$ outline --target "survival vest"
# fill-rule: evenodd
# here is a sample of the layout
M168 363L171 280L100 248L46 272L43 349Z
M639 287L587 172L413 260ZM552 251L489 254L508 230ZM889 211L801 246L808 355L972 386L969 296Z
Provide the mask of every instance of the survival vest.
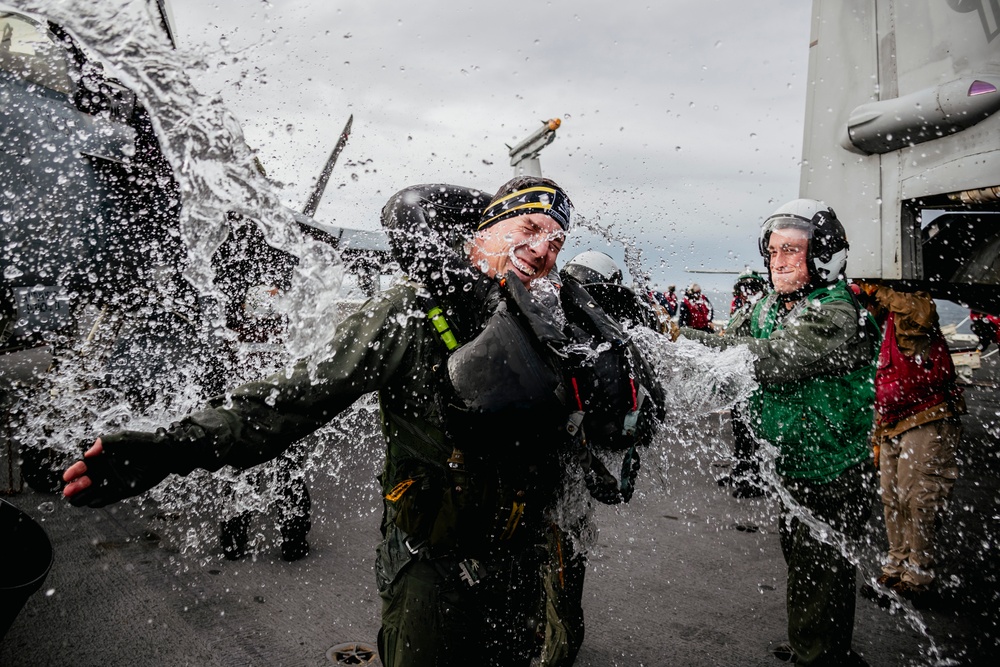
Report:
M843 282L818 289L806 296L805 302L818 300L821 304L842 301L853 303L865 337L870 340L871 362L840 376L819 376L807 379L760 386L749 399L749 413L755 434L779 449L776 467L779 474L790 477L812 479L822 482L832 481L844 470L868 457L869 435L873 425L874 380L877 343L880 334L878 326L868 313L861 308ZM751 318L751 333L754 338L768 339L775 330L783 328L777 317L785 305L773 296L757 302Z
M496 545L535 539L545 520L542 513L560 491L567 452L580 462L590 494L606 504L629 500L638 467L637 445L648 444L663 413L662 388L650 382L652 373L627 339L610 330L598 335L601 326L618 327L600 311L580 285L564 285L559 294L569 324L559 327L517 279L507 280L503 298L480 333L464 343L454 334L442 309L429 296L423 297L429 322L443 344L452 393L443 399L447 432L441 439L454 444L450 456L442 450L436 457L415 450L405 451L385 490L386 520L399 529L400 548L420 557L457 550L479 553ZM620 480L610 473L593 454L593 448L626 450Z
M928 350L923 355L907 356L899 350L895 334L894 313L889 313L885 325L885 331L880 351L876 379L876 410L882 423L891 424L946 402L953 403L961 397L962 390L955 383L955 370L947 344L939 328L935 327Z
M489 434L489 446L504 447L503 443L524 440L530 432L550 433L547 427L555 418L581 450L626 451L621 484L614 480L621 497L601 492L601 502L629 500L638 459L636 444L648 444L663 413L662 392L645 360L617 324L576 280L568 280L559 288L559 299L568 323L561 328L519 281L513 278L501 282L505 298L495 310L481 333L466 344L449 348L448 368L450 380L465 410L450 415L449 421L472 432ZM432 310L436 329L443 334L440 310ZM601 485L614 479L603 470ZM482 444L482 435L475 440Z

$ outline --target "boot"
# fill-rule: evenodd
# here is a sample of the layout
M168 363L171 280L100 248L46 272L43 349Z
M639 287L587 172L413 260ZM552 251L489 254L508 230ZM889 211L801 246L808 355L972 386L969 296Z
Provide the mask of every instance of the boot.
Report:
M279 511L279 531L282 537L281 550L281 559L290 562L298 560L306 556L310 549L307 536L311 526L310 515L311 511L311 500L305 482L300 478L291 479L283 494L283 504Z

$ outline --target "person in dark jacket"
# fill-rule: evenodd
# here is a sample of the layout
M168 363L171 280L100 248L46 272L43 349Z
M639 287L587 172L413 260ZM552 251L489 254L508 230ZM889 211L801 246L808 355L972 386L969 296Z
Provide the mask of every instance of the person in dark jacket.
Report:
M645 291L642 297L638 293L623 282L623 272L614 259L604 252L593 250L589 250L579 253L569 260L560 271L560 276L565 280L575 280L582 285L608 315L627 328L642 326L662 333L663 329L657 309L660 304L648 295L661 293Z
M979 339L978 349L984 353L992 344L1000 344L1000 317L985 313L981 313L974 310L970 312L970 327L972 331Z
M583 321L570 333L557 314L589 311L586 296L571 286L553 301L543 285L533 285L551 273L570 223L570 204L565 192L553 184L511 181L492 198L480 196L472 206L479 224L465 245L465 266L443 267L449 279L470 278L494 306L466 300L464 290L455 302L441 307L419 283L400 284L370 299L359 311L338 324L322 355L262 381L242 385L174 424L151 433L128 431L104 435L64 473L66 497L75 505L99 507L149 490L171 473L187 474L196 468L249 467L275 457L370 392L378 391L387 454L382 474L383 514L375 571L382 607L379 653L385 667L483 665L528 666L536 649L537 614L552 511L562 492L566 465L579 465L580 437L601 438L599 414L607 409L599 386L582 381L589 369L580 363L568 379L547 351L580 344L598 324ZM647 425L649 412L631 405L622 416ZM624 440L637 437L643 426L606 435ZM579 437L568 438L569 425Z
M875 361L881 336L877 326L848 288L844 279L848 247L846 232L832 209L817 200L799 199L782 206L762 224L759 246L774 289L743 316L735 317L723 336L682 328L680 334L717 349L744 344L756 358L755 372L760 385L744 409L755 437L778 449L775 467L782 508L779 534L788 572L787 596L788 640L772 647L775 657L804 665L842 666L868 664L851 648L856 600L856 567L847 550L862 535L873 505L874 483L869 442L873 417Z

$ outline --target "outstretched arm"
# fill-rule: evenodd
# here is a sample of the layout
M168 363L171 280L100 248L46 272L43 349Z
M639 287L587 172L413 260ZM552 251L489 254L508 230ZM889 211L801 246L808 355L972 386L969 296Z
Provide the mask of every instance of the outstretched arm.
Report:
M92 485L92 481L88 474L87 461L99 455L103 452L102 440L98 437L94 444L85 452L83 460L77 461L66 470L63 475L63 480L67 483L63 491L65 497L70 498L87 489Z
M246 468L274 458L292 444L325 424L363 395L387 386L405 362L409 364L407 327L412 327L408 303L382 296L371 301L339 325L315 371L305 362L301 362L288 374L281 372L263 381L249 383L211 401L209 406L188 416L167 428L153 432L127 431L101 436L81 459L66 469L64 495L73 505L99 507L143 493L172 473L186 475L196 468L214 471L226 464Z
M812 303L805 306L802 311L788 319L784 328L773 332L769 338L754 338L750 336L747 322L723 336L682 328L680 333L686 338L696 340L709 347L724 348L744 344L757 359L755 364L757 379L764 383L785 382L827 374L845 373L868 361L866 348L847 344L857 336L859 325L859 315L853 304L846 302L832 302L827 304Z

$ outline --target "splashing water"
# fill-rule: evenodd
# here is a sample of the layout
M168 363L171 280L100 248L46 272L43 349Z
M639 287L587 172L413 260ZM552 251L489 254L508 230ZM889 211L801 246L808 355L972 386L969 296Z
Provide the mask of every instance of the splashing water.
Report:
M666 423L681 423L691 421L730 407L749 396L757 386L753 373L753 357L745 347L734 347L716 353L697 343L682 338L674 342L648 329L636 328L633 333L636 342L649 360L665 391L667 410Z
M80 335L60 346L55 365L11 411L23 447L47 448L74 458L99 434L121 429L153 430L202 405L206 397L238 382L260 377L297 358L310 358L326 342L340 316L343 263L332 247L304 235L291 211L282 205L274 189L257 168L237 121L218 99L197 92L187 72L208 67L199 55L172 49L152 18L147 0L107 3L45 1L19 3L21 10L43 16L68 29L84 48L103 62L107 76L123 83L148 111L159 149L170 166L179 199L175 227L166 231L182 244L183 261L153 269L162 272L127 294L73 292L71 300L98 305L82 307ZM252 220L269 246L294 256L296 262L277 308L288 323L282 334L281 353L254 365L228 328L213 257L232 232L231 219ZM219 509L232 494L212 494L222 487L234 489L237 506L258 509L273 500L273 486L260 481L275 472L267 468L254 480L230 472L208 482L209 475L195 476L150 497L162 504L165 512L181 511L182 503L198 501ZM157 245L128 247L125 259L164 260ZM188 532L180 538L189 549L204 548L205 536ZM314 458L299 457L307 470ZM134 223L143 224L141 211ZM191 287L177 289L182 281Z
M116 76L137 94L149 111L161 148L178 181L182 200L178 228L189 257L184 276L203 295L217 295L211 258L228 233L225 216L230 211L258 222L270 246L291 252L300 259L282 309L293 319L285 343L293 358L306 357L323 343L314 334L333 319L343 275L342 262L330 246L302 236L290 211L282 205L269 182L259 172L236 119L217 98L206 97L194 88L187 72L207 67L197 55L171 49L152 21L145 0L122 3L92 3L81 0L73 2L27 2L24 9L44 14L69 28L113 67Z
M227 211L257 222L269 245L291 253L299 260L280 310L289 320L283 355L254 368L241 351L223 370L227 386L277 368L294 358L307 358L319 351L339 316L337 308L343 274L342 263L331 247L302 236L291 213L281 204L270 183L256 169L237 122L218 100L199 94L186 72L207 67L198 56L172 50L151 23L146 2L94 3L87 0L21 2L23 9L43 14L68 27L109 64L117 77L137 93L149 111L163 152L178 183L181 200L177 231L188 255L183 275L201 297L220 300L211 258L228 234ZM102 341L81 337L46 380L47 399L18 407L25 440L77 453L76 445L92 440L94 434L121 428L148 429L163 425L202 404L209 390L203 371L207 358L198 354L164 364L162 371L170 380L148 385L151 396L143 410L133 409L121 389L103 384L104 368L92 352ZM677 483L678 465L668 466L668 454L702 466L730 454L718 450L720 439L688 430L691 425L723 412L755 390L750 353L739 347L716 353L688 340L671 343L655 332L637 328L631 334L652 364L666 395L667 419L650 452L661 488ZM276 499L279 472L275 463L247 473L226 469L217 474L198 473L183 479L174 478L148 495L166 515L178 517L168 533L184 553L198 555L213 547L218 520L244 511L266 513ZM354 471L349 461L378 462L377 438L368 437L377 430L374 406L364 402L329 424L291 454L297 473L312 481L322 469L340 484L370 484L375 464ZM826 535L857 564L878 562L871 545L853 546L806 512L799 515L817 534ZM217 312L197 333L216 342L200 348L213 355L232 337L223 330L224 317ZM579 517L579 505L588 502L577 479L570 480L577 492L565 495L564 517ZM633 276L644 276L641 252L626 242L626 261ZM773 467L774 449L764 446L763 475L779 489ZM168 303L177 297L163 286L150 295L150 303ZM612 228L585 221L582 226L614 242ZM923 637L928 634L919 614L907 609L906 618ZM113 313L117 326L127 326L125 319ZM257 549L269 536L259 531Z

